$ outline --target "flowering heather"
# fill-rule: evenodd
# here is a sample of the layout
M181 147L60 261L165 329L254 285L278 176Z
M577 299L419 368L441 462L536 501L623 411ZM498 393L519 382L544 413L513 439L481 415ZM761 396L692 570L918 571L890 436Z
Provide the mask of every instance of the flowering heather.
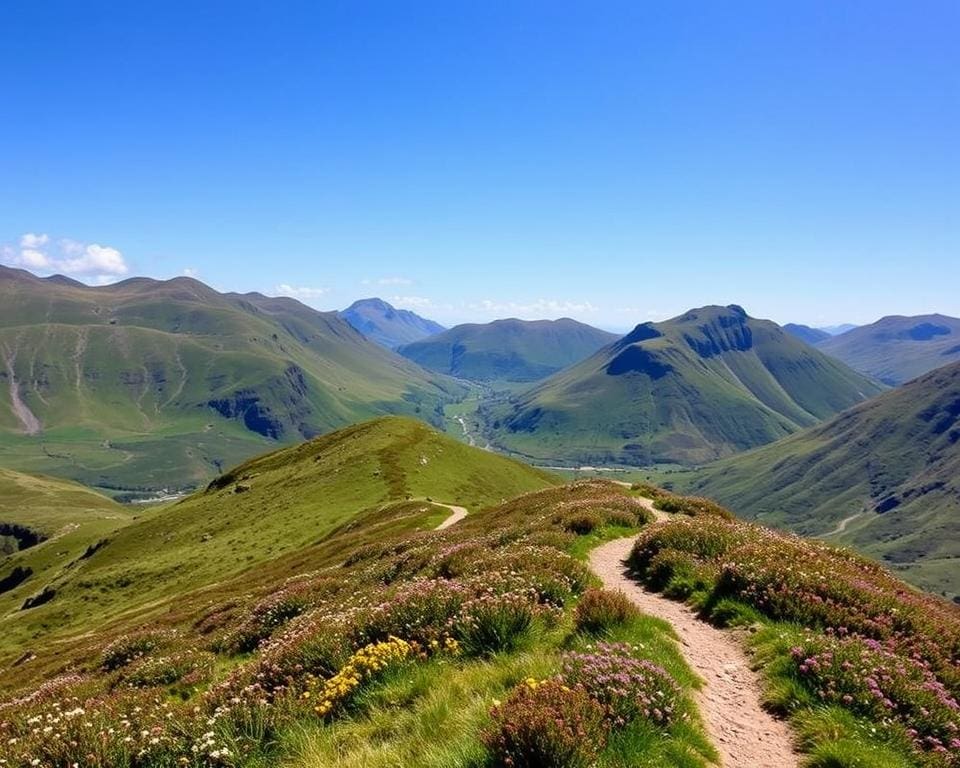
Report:
M625 644L600 643L585 652L570 652L563 656L562 679L570 686L580 686L603 706L607 718L612 726L621 727L641 718L661 726L669 725L676 717L682 690L674 679L661 667L637 656L638 649Z
M605 743L607 727L603 708L581 688L572 688L554 679L541 682L531 679L517 686L506 701L496 705L491 713L494 722L484 738L496 765L512 768L586 768L593 765Z
M672 520L639 535L629 561L653 587L668 590L694 572L706 583L708 606L726 598L745 603L770 619L798 624L811 630L809 642L794 650L797 673L819 698L856 712L878 723L898 723L912 735L916 747L939 764L960 765L955 755L960 747L956 702L960 697L960 610L944 601L912 590L877 565L850 552L753 525L709 517Z
M947 765L960 765L960 705L923 661L895 653L876 640L841 633L811 637L790 651L798 673L821 700L840 705L865 715L875 722L894 721L904 726L919 750L933 752Z

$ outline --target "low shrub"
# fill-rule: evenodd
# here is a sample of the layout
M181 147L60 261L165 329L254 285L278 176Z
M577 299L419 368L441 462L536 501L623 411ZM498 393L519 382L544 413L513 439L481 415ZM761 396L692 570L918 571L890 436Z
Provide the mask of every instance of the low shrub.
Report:
M675 720L681 698L681 689L674 679L662 667L636 656L636 649L621 643L600 643L586 652L570 652L563 656L563 679L568 685L581 687L595 700L600 703L611 726L620 727L642 718L658 726L666 726Z
M518 686L504 703L494 707L492 714L494 723L484 736L495 766L508 766L512 768L588 768L593 765L606 742L607 728L604 709L581 688L569 687L557 681L538 682L531 679Z
M600 589L590 589L585 592L578 603L575 612L575 625L578 630L593 634L600 634L627 623L638 616L640 612L623 592Z
M101 657L101 666L104 670L113 671L121 668L146 655L170 641L172 637L171 633L157 632L144 632L121 636L109 644L103 651Z
M212 653L190 650L167 656L148 657L129 667L123 678L124 682L131 687L145 688L170 685L177 682L196 684L209 680L213 671L215 658Z
M532 631L536 619L543 609L534 602L529 594L509 593L501 595L482 595L467 602L453 622L453 633L467 654L480 656L512 650L520 646Z

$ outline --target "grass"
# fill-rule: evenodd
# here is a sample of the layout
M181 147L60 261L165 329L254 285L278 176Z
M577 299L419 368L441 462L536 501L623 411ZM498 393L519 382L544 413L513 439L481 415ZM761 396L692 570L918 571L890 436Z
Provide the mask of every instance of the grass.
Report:
M960 538L957 523L960 504L960 453L957 449L958 426L956 404L960 394L960 363L954 363L880 396L815 427L768 446L689 472L669 475L669 482L680 491L706 494L722 501L746 518L789 529L806 536L820 536L854 548L885 563L908 581L949 598L960 596ZM834 533L842 520L858 515L842 533Z
M273 453L239 466L221 479L219 487L204 490L174 505L140 511L136 524L116 531L96 554L47 580L57 591L56 600L29 611L15 611L4 620L4 631L0 639L0 659L16 654L27 643L45 643L76 633L92 621L100 622L165 610L182 595L246 573L253 579L256 567L323 541L335 532L361 520L370 521L399 514L391 505L408 499L429 498L477 510L523 492L555 484L558 479L503 457L467 447L414 420L386 416L292 448ZM425 528L448 517L449 511L426 503L413 506L412 518ZM82 552L100 532L75 537ZM65 563L77 560L75 556L59 558ZM123 509L104 500L109 509Z
M707 307L661 323L646 324L582 362L556 374L522 394L486 409L486 427L494 444L540 462L554 463L561 459L591 465L622 464L644 466L662 463L698 464L773 441L811 425L882 390L876 383L795 339L770 322L746 317L737 308Z
M448 379L425 371L362 337L335 313L320 313L290 299L220 294L194 280L180 278L165 282L137 279L103 287L60 284L7 269L0 286L0 343L12 365L23 401L42 423L42 433L27 437L11 408L0 409L0 460L7 467L30 473L52 474L115 492L195 488L234 464L281 445L294 443L363 419L396 412L439 424L443 402L463 396L463 387Z

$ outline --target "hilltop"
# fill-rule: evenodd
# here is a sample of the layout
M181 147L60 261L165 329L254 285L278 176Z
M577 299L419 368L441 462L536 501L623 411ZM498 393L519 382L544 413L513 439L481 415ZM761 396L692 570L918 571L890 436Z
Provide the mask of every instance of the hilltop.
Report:
M493 443L536 459L563 459L593 463L620 462L636 465L673 462L689 464L703 462L771 442L832 415L881 391L879 385L786 333L774 323L749 317L741 307L703 307L662 323L645 323L584 361L549 378L517 396L513 402L492 408L485 414Z
M831 338L831 334L825 330L800 324L789 323L783 326L783 330L804 342L814 346L827 339Z
M960 591L960 362L936 370L847 411L822 424L768 446L708 466L690 475L670 475L678 487L710 495L736 508L744 516L809 535L826 536L886 562L914 583L955 597Z
M23 586L31 596L50 589L57 597L35 609L15 613L4 620L4 639L0 641L0 656L26 637L45 638L75 631L83 621L100 621L148 606L174 605L183 595L245 572L253 573L262 564L309 547L360 518L375 520L392 504L429 498L477 509L520 493L560 482L548 474L506 458L469 447L438 432L418 421L399 417L382 417L256 458L219 477L206 488L173 505L143 511L134 524L115 531L102 543L91 537L87 543L97 547L88 557L72 562L45 580L34 580ZM447 509L431 508L432 517L446 517Z
M960 360L960 319L937 314L914 316L887 316L869 325L857 327L842 334L819 342L818 349L842 361L854 369L871 376L891 386L897 386L936 368Z
M531 382L544 378L583 359L617 338L616 335L567 318L556 320L525 321L516 319L497 320L487 324L463 324L419 342L402 346L398 350L400 354L433 371L475 381Z
M111 490L189 488L205 482L226 467L280 444L291 444L358 420L386 413L402 413L439 421L442 404L463 391L454 382L428 372L366 339L335 313L320 313L290 298L271 298L258 294L222 294L186 276L163 282L140 277L101 287L89 287L61 277L38 278L25 271L0 268L0 364L7 397L0 406L0 463L19 470L54 474Z
M392 349L438 334L446 330L442 325L408 310L397 309L387 302L378 298L369 298L356 301L344 310L339 313L350 325L369 339L385 347Z

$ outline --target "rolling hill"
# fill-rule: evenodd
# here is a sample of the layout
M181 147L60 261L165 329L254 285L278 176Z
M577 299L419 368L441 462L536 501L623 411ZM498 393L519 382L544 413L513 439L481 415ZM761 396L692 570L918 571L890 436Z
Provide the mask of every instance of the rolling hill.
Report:
M789 323L783 326L783 330L804 342L814 346L827 339L831 338L831 334L824 330L800 324Z
M778 442L710 465L690 474L670 475L677 487L710 496L732 506L743 516L794 530L802 534L822 536L849 545L892 566L916 584L953 596L960 594L960 362L933 371L897 389L885 393L812 428Z
M739 307L705 307L661 323L646 323L577 365L555 375L516 397L513 403L490 407L484 414L493 444L541 460L566 460L595 463L620 462L638 466L656 463L701 463L776 440L879 393L881 386L789 335L773 322L751 318Z
M960 319L937 314L910 317L898 316L885 317L872 324L856 328L818 343L818 349L842 361L854 369L871 376L891 386L897 386L938 367L960 360Z
M138 277L105 287L89 287L62 277L38 278L25 271L0 268L0 464L19 470L63 476L93 486L116 490L196 487L230 465L284 443L297 442L354 421L386 413L403 413L437 420L443 402L461 392L458 385L426 371L363 337L335 313L321 313L289 298L271 298L258 294L221 294L189 277L162 282Z
M497 320L486 324L464 324L422 341L400 347L397 352L427 369L475 381L531 382L544 378L583 359L617 338L615 335L567 318L556 320L525 321L516 319Z
M464 445L415 419L382 416L252 460L218 477L208 487L175 504L144 510L133 524L117 529L98 545L100 531L82 545L94 550L84 557L60 555L57 568L2 595L0 615L4 615L0 655L27 639L69 633L85 622L113 619L131 612L173 604L181 595L222 581L315 544L362 517L369 522L396 512L393 506L415 500L420 511L428 498L477 510L526 491L558 484L560 479L510 459ZM54 598L31 610L17 610L25 599L52 592ZM121 508L89 491L87 495L111 515ZM428 504L428 519L443 520L450 510ZM77 493L72 485L61 483L56 490Z
M379 298L360 299L339 313L349 324L369 339L385 347L392 349L438 334L446 330L443 326L408 310L398 309Z

